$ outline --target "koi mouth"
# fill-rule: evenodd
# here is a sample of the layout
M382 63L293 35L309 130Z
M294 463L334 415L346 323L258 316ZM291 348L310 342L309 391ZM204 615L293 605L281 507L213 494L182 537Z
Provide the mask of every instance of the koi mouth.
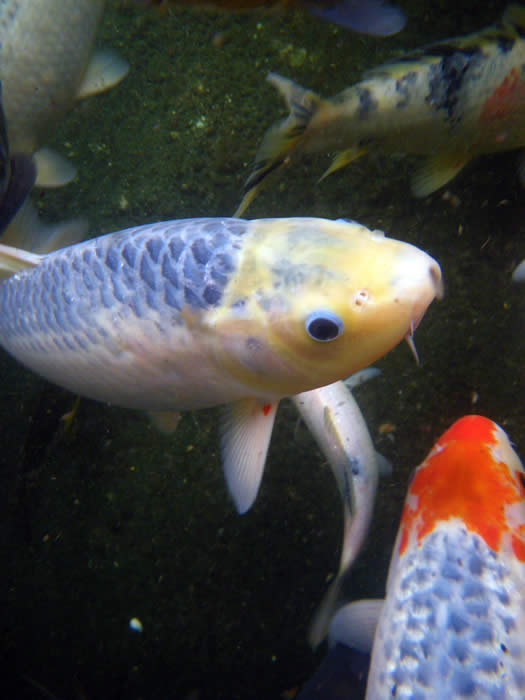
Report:
M439 265L436 263L430 266L429 271L434 295L427 304L424 304L424 308L411 319L409 330L405 336L405 339L414 357L416 364L420 363L418 354L414 340L414 333L422 319L429 305L434 298L440 300L443 298L444 292L444 287L441 272ZM415 310L418 310L416 305Z

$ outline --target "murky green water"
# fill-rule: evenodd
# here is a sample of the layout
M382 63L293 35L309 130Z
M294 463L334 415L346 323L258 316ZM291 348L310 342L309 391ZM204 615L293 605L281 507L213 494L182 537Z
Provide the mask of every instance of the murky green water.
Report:
M281 405L261 492L253 512L237 517L224 488L217 447L215 410L185 415L173 437L159 435L144 415L82 400L73 432L62 434L59 418L74 405L72 396L41 381L3 354L0 358L2 447L0 465L3 492L1 565L8 591L2 626L3 675L9 698L44 698L36 683L61 700L116 698L274 699L308 679L323 654L313 655L305 641L308 622L337 564L342 524L339 499L330 471L304 431L294 440L295 411L287 402ZM302 13L240 15L174 12L160 19L153 13L110 6L99 42L117 48L131 63L131 73L118 88L82 103L58 128L52 145L78 164L78 179L65 189L35 194L41 214L50 222L73 216L88 216L93 235L153 220L233 213L263 130L286 111L264 77L272 69L328 96L355 82L363 70L428 41L478 29L496 19L505 2L400 2L411 19L402 34L386 39L367 38L317 21ZM478 160L448 187L457 204L438 193L422 201L410 198L409 180L415 161L407 158L365 158L317 185L327 157L302 158L270 185L248 212L251 217L301 215L351 218L427 249L442 265L447 297L431 307L415 336L422 365L416 366L406 345L397 348L379 363L383 375L356 391L378 449L393 462L393 477L382 481L370 539L347 584L348 597L381 596L408 475L444 429L464 413L479 412L499 422L525 456L524 367L525 289L510 285L511 270L525 255L525 199L516 174L516 153ZM131 631L127 623L135 616L142 621L143 634ZM216 32L226 32L220 49L212 42ZM394 426L388 434L378 430L385 422Z

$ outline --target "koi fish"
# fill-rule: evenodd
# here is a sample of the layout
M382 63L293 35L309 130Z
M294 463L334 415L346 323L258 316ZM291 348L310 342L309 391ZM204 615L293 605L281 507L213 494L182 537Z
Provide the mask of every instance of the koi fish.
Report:
M37 185L56 186L67 183L74 177L75 169L68 161L49 149L40 150L57 122L73 105L76 100L108 89L122 80L129 70L128 64L111 51L92 51L104 10L105 0L4 0L0 5L0 78L3 88L3 106L6 118L8 139L12 153L34 154L37 170Z
M186 7L192 7L196 9L208 8L236 12L257 9L271 9L275 8L290 9L302 8L317 16L328 21L353 30L371 35L388 36L397 33L404 27L406 20L404 13L396 6L381 0L225 0L134 0L134 4L149 6L157 6L161 11L171 6Z
M338 571L330 585L310 625L309 636L310 643L315 649L325 637L330 622L340 601L341 589L345 578L360 552L366 539L372 517L380 472L389 471L390 463L375 451L364 417L348 385L349 381L356 384L361 381L361 372L345 381L341 381L293 396L293 402L329 463L337 483L343 505L343 541ZM373 370L362 370L367 373Z
M373 638L372 660L368 677L366 700L381 700L394 697L440 700L461 698L521 700L525 697L525 471L506 434L497 424L482 416L470 415L459 420L443 434L422 464L416 469L407 494L388 575L386 601L360 601L344 607L333 618L330 629L331 638L364 651Z
M348 376L382 356L416 328L432 300L442 294L441 270L435 260L412 245L385 237L354 222L306 218L243 220L228 218L200 218L148 224L103 236L39 256L10 246L0 246L0 267L13 274L0 284L0 345L29 369L77 394L124 407L154 411L183 411L224 404L221 421L221 445L225 475L233 499L240 513L249 509L257 494L279 400Z
M235 215L241 215L253 200L267 176L286 162L296 153L330 151L338 153L323 178L368 152L405 153L426 156L426 161L413 179L412 190L417 197L426 196L442 187L458 174L471 160L483 154L519 149L525 146L525 8L511 4L504 14L501 22L476 33L433 44L367 72L361 81L328 100L273 72L268 75L268 81L279 90L290 110L289 117L268 130L257 153L252 171L245 184L243 198Z

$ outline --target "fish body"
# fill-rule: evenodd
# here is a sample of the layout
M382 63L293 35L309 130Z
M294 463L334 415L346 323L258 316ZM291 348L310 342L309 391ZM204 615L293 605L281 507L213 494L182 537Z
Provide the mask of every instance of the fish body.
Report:
M481 416L465 416L446 431L416 471L408 490L388 575L386 600L381 608L374 639L366 699L373 700L395 697L440 700L461 698L521 700L525 697L525 470L503 430L492 421ZM344 607L334 618L334 625L348 624Z
M246 183L239 214L248 206L265 178L295 152L338 152L326 175L368 152L400 152L427 156L427 161L413 179L413 194L425 196L447 183L472 159L483 154L516 149L525 145L525 8L510 5L500 23L476 33L433 44L367 72L361 81L327 100L276 74L270 74L269 79L282 94L290 110L288 118L268 130L258 151L252 172Z
M344 521L343 538L339 568L311 624L309 635L310 643L315 647L323 640L338 602L343 581L362 548L368 532L372 516L380 471L379 458L375 450L364 418L354 397L343 381L338 382L293 396L293 402L329 463L335 477L342 500Z
M3 88L3 103L11 152L32 154L42 146L57 122L79 97L105 89L120 80L127 73L127 64L115 60L100 61L100 54L94 59L92 53L95 37L103 15L105 0L4 0L0 5L0 78ZM40 166L40 184L59 184L72 178L75 171L56 159L48 152L43 152ZM46 173L48 165L51 172Z
M250 490L257 489L243 467L252 458L262 471L278 399L346 377L388 351L415 328L432 300L441 294L441 273L436 261L418 249L352 222L305 218L246 220L205 218L162 222L120 231L39 256L0 245L0 262L15 273L0 285L0 344L19 361L49 380L83 396L131 408L162 411L195 409L229 403L223 419L223 459L232 466L225 471Z

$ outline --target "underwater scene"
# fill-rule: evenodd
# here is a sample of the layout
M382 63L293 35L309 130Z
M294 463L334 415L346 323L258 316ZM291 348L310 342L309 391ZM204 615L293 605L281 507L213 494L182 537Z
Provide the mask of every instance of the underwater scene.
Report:
M7 0L0 4L0 272L1 568L4 572L0 697L8 699L103 700L351 700L473 698L525 700L525 474L518 456L525 457L525 125L525 4L493 0L355 0L307 2L132 0Z

